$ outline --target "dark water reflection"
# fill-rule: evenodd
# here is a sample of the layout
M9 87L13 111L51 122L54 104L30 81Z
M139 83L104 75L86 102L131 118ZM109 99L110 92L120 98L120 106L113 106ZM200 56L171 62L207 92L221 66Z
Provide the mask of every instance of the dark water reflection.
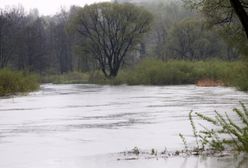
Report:
M177 133L182 133L188 135L192 134L191 128L187 118L189 111L192 110L213 116L214 109L220 112L231 112L232 107L237 107L240 101L248 104L248 94L229 88L202 88L191 85L189 86L160 86L156 87L138 86L121 86L113 87L109 86L87 85L43 85L41 91L33 93L28 96L5 99L0 99L0 168L85 168L83 167L102 168L128 168L149 168L154 167L158 168L167 167L179 168L184 167L201 167L205 168L220 167L242 167L247 166L247 156L241 155L236 158L231 157L215 158L204 158L192 157L188 158L152 159L151 160L143 159L128 161L117 161L117 157L114 153L129 150L136 146L143 149L148 150L154 148L162 151L165 147L170 150L174 150L184 148Z

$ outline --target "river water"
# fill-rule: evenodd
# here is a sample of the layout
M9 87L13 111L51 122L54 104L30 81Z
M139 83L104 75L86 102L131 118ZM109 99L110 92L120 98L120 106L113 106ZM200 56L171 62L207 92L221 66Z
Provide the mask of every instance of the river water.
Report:
M213 116L214 109L220 112L231 112L233 107L239 107L239 100L248 104L248 96L246 93L237 91L233 88L215 87L197 87L193 85L181 86L112 86L86 85L59 85L47 84L41 86L41 90L30 94L26 96L22 96L0 99L0 168L128 168L159 168L170 167L174 168L199 167L207 168L218 167L240 167L244 166L247 167L248 163L243 163L243 159L221 158L206 158L192 157L188 158L176 157L165 159L160 158L154 159L122 160L118 161L119 156L117 153L133 149L135 147L145 150L149 150L153 148L159 151L166 149L171 151L184 148L178 134L183 132L186 136L192 134L191 126L188 120L188 113L192 110Z

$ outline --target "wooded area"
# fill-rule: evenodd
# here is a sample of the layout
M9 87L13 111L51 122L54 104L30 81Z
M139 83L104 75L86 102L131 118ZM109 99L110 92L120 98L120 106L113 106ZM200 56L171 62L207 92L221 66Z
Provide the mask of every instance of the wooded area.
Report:
M149 2L134 5L127 4L126 8L120 4L109 3L97 4L84 7L72 6L69 11L62 10L57 14L53 16L40 16L38 10L34 9L28 13L21 7L1 9L0 18L0 68L9 67L18 70L22 70L44 74L53 74L64 73L74 71L87 71L100 69L104 72L106 76L116 76L119 68L132 66L140 60L147 57L151 57L160 59L164 61L173 59L196 60L205 60L215 58L227 60L236 60L242 56L247 55L247 40L245 37L245 31L247 34L247 2L244 0L206 1L208 0L185 0L185 2L177 1L167 1ZM201 13L193 10L186 5L200 9ZM153 15L153 21L150 25L151 19L149 12ZM118 38L122 36L125 37L122 41ZM75 21L79 15L82 17ZM96 19L95 25L92 21ZM88 33L86 29L91 29ZM111 14L109 9L113 10Z

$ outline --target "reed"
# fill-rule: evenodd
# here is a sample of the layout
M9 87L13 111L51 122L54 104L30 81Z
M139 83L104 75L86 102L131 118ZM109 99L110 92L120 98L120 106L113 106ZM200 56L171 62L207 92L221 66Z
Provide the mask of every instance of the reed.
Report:
M218 152L225 150L232 150L244 152L248 152L248 111L246 107L243 103L240 103L241 107L239 108L234 108L232 117L226 113L222 114L216 111L214 117L210 117L206 115L199 113L194 113L197 118L212 125L211 129L199 123L202 129L198 132L193 120L193 112L189 112L189 118L192 128L194 136L196 140L196 147L193 148L201 151L209 150ZM180 136L186 148L186 146L188 151L188 149L185 139L181 133Z
M6 96L15 94L19 93L23 93L33 91L39 88L39 84L38 79L36 75L24 72L9 70L11 69L3 69L1 70L0 71L0 96Z

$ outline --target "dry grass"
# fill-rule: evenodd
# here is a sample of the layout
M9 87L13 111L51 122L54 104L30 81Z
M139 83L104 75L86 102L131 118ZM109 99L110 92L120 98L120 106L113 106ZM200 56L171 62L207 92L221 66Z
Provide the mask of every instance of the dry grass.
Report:
M214 87L221 86L225 86L224 82L223 82L220 80L205 79L201 79L203 80L198 80L196 84L197 86L204 87Z

